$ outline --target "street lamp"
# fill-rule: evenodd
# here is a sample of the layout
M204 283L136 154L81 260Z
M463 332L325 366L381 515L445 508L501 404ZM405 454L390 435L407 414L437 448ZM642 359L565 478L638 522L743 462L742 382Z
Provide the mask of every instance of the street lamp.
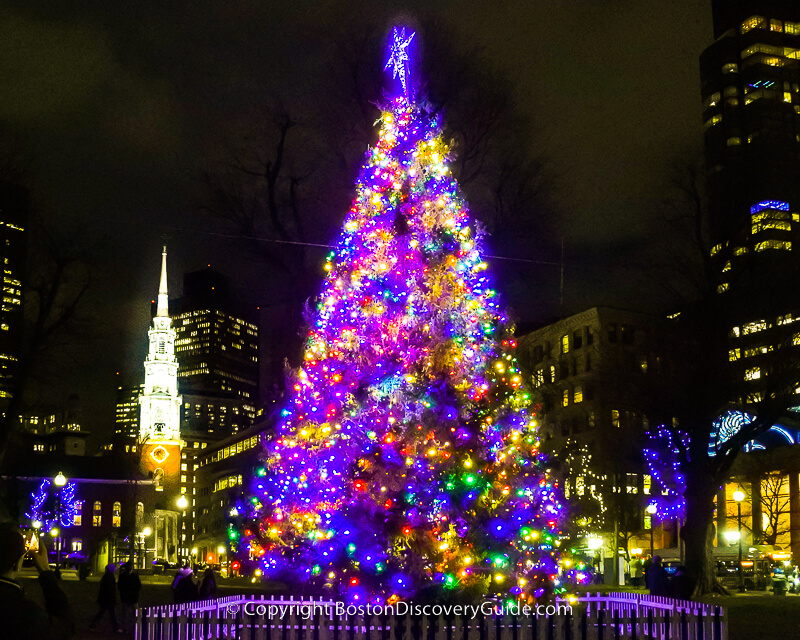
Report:
M646 507L646 511L650 516L650 553L651 559L654 555L654 519L653 517L657 511L657 507L655 503L651 503Z
M141 532L137 534L139 547L139 552L141 568L145 568L146 552L145 538L151 535L152 530L149 526L145 526Z
M60 470L56 476L55 476L54 480L54 484L59 487L63 487L66 483L67 479L61 471Z
M183 552L183 533L185 510L189 504L185 494L181 494L177 500L176 503L180 511L179 526L179 561L182 560Z
M57 557L57 566L60 567L61 553L61 543L60 532L58 527L54 527L50 530L50 534L54 539L56 545Z
M226 547L221 545L217 547L218 557L218 561L220 565L220 573L222 569L222 558L223 554L226 554ZM226 560L229 566L230 561L230 557L226 557ZM229 574L229 567L226 573Z
M745 590L742 567L742 537L741 533L742 529L741 512L741 502L745 499L745 494L741 489L737 489L733 494L733 497L737 505L738 541L738 566L739 588L739 592L744 592Z

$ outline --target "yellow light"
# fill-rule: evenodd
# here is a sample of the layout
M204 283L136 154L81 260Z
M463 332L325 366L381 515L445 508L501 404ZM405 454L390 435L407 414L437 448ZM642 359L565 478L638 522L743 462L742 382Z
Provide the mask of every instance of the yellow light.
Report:
M447 542L443 542L439 547L440 550L444 551L448 549L449 545Z
M494 577L495 581L499 583L502 583L504 580L504 576L500 574L496 574Z
M468 460L465 460L464 465L465 468L472 468L473 464L471 460L470 459L466 459Z

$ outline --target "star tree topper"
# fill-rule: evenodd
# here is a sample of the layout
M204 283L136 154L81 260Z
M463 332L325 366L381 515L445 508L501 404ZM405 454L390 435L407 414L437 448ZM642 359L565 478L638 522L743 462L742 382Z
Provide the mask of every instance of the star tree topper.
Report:
M410 73L409 66L409 57L407 49L415 36L415 32L411 32L410 36L406 39L406 32L405 27L400 28L394 27L392 35L392 41L390 51L390 56L383 70L392 68L392 79L399 78L402 86L404 95L408 98L407 81Z

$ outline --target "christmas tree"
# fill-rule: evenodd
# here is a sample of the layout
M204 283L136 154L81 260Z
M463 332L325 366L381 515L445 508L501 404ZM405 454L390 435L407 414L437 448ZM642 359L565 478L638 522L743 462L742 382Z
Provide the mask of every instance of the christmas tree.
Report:
M303 363L292 381L291 396L253 483L242 534L231 530L234 545L254 559L265 576L331 592L351 603L384 603L428 595L442 598L447 590L481 596L492 592L528 601L551 594L557 584L561 501L557 483L550 479L540 459L535 421L528 409L530 399L513 354L515 344L481 258L481 237L448 167L449 149L443 137L440 119L410 85L408 51L415 35L395 28L388 65L399 89L386 100L377 145L368 152L356 185L356 195L336 247L325 267L327 274L306 343Z

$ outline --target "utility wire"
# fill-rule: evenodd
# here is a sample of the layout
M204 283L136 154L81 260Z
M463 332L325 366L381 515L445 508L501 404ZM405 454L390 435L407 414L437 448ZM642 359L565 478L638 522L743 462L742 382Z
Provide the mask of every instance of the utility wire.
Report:
M321 248L336 249L335 245L295 241L266 238L226 233L197 229L189 229L177 227L171 227L163 225L157 225L163 229L176 232L193 233L220 237L232 239L243 239L266 243L280 244ZM508 257L492 255L485 255L484 257L489 259L511 261L545 265L559 266L563 266L563 261L549 261Z

